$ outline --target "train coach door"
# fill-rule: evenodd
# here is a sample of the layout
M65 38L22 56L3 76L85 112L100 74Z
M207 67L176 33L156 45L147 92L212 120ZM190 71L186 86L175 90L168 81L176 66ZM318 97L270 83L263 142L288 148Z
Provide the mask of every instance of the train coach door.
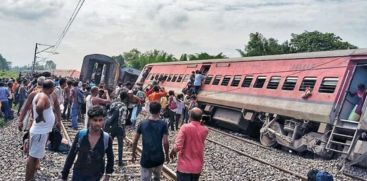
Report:
M147 66L149 67L145 67L138 78L136 82L139 83L144 84L144 83L150 72L152 68L151 66Z
M342 102L342 106L339 114L339 118L344 120L359 121L359 115L357 119L357 115L353 116L353 114L360 99L356 94L359 86L362 85L367 86L367 62L365 63L361 63L357 64L353 72L352 78L351 78L349 86L346 91L347 92L345 95L344 102Z
M207 64L205 64L201 66L200 70L204 76L205 75L206 75L209 70L211 65Z

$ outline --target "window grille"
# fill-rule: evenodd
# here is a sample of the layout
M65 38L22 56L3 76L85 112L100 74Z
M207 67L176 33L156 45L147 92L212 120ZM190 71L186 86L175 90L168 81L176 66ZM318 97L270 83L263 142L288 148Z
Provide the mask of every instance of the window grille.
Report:
M253 76L246 76L242 84L242 87L250 87L251 84L253 79Z
M328 78L324 78L320 86L319 91L321 93L334 93L338 82L338 78L334 77L335 78L329 77Z
M216 75L213 81L212 85L218 85L222 77L221 75Z
M227 86L228 85L231 78L231 76L224 76L223 81L221 83L222 86Z
M262 88L266 80L266 76L258 76L255 82L253 87L256 88Z
M316 83L317 79L316 77L305 77L302 82L300 86L299 91L305 91L306 89L306 87L311 87L309 88L313 89Z
M213 76L212 75L208 75L205 79L204 84L208 84L206 85L210 84L211 80L212 82Z
M235 78L232 80L231 86L237 87L239 84L241 79L241 75L237 75L233 77Z
M282 90L294 90L296 84L298 79L298 77L287 77L283 85Z
M272 76L270 80L269 81L268 86L267 84L267 89L277 89L280 82L281 78L280 76Z

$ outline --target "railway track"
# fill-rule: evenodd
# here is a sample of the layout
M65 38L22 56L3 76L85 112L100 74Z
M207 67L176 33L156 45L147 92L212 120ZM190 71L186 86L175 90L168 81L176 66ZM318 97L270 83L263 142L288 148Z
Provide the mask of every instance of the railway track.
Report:
M212 127L208 127L209 130L215 132L231 137L235 139L240 140L249 144L257 146L265 149L270 150L271 148L265 146L258 143L254 141L250 140L237 136L231 134L217 129Z
M265 160L252 155L245 152L226 145L215 140L208 138L207 137L207 141L208 141L221 146L225 148L235 152L241 155L270 166L275 168L279 170L290 174L294 176L303 180L307 180L307 177L302 174L286 169L281 166L269 162ZM267 147L256 142L251 140L248 140L244 138L222 131L212 127L208 127L208 129L212 132L218 133L235 139L235 140L239 140L245 143L260 147L267 150L271 150L271 148ZM360 180L367 181L367 179L345 172L341 172L348 178L354 180Z
M113 143L113 148L115 159L114 170L115 170L110 179L111 180L139 180L140 178L140 166L139 162L142 149L139 145L137 151L138 156L136 162L134 163L131 162L132 154L132 141L131 139L126 137L124 143L123 158L123 162L126 164L122 167L118 167L117 164L118 147L116 138ZM66 139L68 140L69 144L70 145L71 145L78 131L73 129L69 128L70 122L63 120L61 125L63 134ZM163 178L160 179L164 180L176 180L176 173L166 165L163 165L162 174ZM79 123L78 122L80 128L83 127L83 124Z
M256 161L266 165L268 165L281 171L292 175L303 180L307 180L307 177L298 173L297 173L281 167L272 163L268 162L267 161L256 157L244 152L239 150L223 144L219 142L209 138L206 139L206 140L213 143L221 146L225 148L235 152L241 155L249 158ZM263 146L251 141L238 137L234 136L224 132L217 130L216 130L213 128L208 128L212 131L226 135L239 140L247 142L247 143L262 147L263 148L264 148ZM266 147L264 147L267 149L270 149Z

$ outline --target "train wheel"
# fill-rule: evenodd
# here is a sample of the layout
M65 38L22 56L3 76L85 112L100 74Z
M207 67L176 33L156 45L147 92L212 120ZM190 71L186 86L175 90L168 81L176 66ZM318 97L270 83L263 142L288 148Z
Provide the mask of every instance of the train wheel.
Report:
M261 144L268 147L272 147L276 145L277 142L276 139L275 135L271 134L269 131L265 131L265 132L260 133L260 140Z

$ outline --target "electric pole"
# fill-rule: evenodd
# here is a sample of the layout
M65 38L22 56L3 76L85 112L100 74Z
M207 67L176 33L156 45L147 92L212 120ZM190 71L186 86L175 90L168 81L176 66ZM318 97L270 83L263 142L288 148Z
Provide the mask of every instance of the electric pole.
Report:
M57 52L52 51L50 52L46 50L48 50L55 47L55 45L48 45L44 44L36 43L35 47L34 58L32 65L32 69L31 74L33 75L35 70L35 66L37 61L36 62L37 58L37 54L44 52L53 54L57 54ZM38 50L38 46L43 46L47 47L43 49L39 51Z
M32 68L31 75L35 74L34 73L35 66L37 54L38 44L37 42L35 46L34 59L32 64Z

